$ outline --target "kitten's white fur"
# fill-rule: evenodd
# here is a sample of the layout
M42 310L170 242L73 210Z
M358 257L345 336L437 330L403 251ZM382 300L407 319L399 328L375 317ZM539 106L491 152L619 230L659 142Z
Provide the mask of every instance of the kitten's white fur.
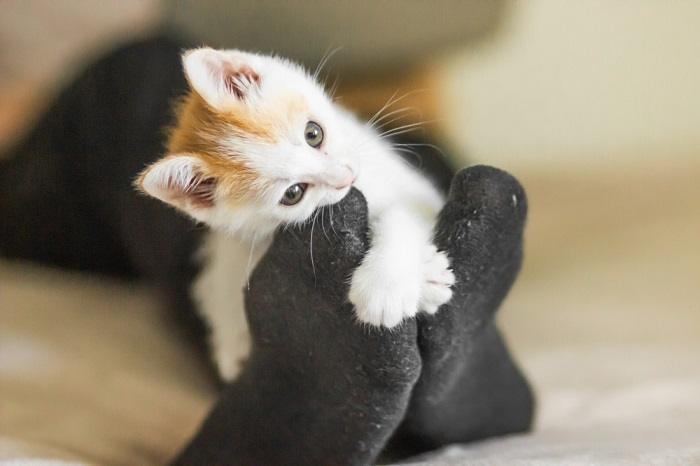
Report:
M282 121L277 129L283 136L276 144L262 143L235 133L215 140L222 154L244 154L246 163L267 183L253 202L233 208L214 193L215 207L204 209L180 201L187 185L197 180L186 180L188 154L174 156L180 162L155 163L143 176L142 187L148 193L175 205L222 233L210 233L203 251L204 268L192 289L210 329L214 355L223 379L235 378L249 345L242 298L249 268L251 237L259 238L255 253L262 254L279 224L305 222L317 207L338 202L348 192L351 183L364 194L368 204L371 238L371 248L351 278L349 299L355 306L358 320L376 326L392 327L422 311L433 313L451 298L454 279L447 256L432 245L432 229L444 201L433 185L404 161L377 132L331 101L317 83L296 65L282 59L240 52L199 49L184 55L185 70L191 86L211 107L221 111L230 111L238 106L274 106L277 98L292 90L303 96L310 110L291 123ZM222 83L225 72L240 66L253 70L261 76L261 84L236 76L236 84L247 93L244 100L237 100ZM303 127L311 119L323 125L326 140L321 150L312 148L304 142ZM290 185L300 182L311 183L304 199L296 206L281 206L279 200ZM177 189L178 179L183 188L171 197L167 190Z
M209 342L220 376L226 380L234 380L250 351L250 337L244 309L244 292L249 274L269 245L267 240L257 244L243 240L222 232L210 231L205 238L200 255L203 267L192 288L194 299L209 328Z

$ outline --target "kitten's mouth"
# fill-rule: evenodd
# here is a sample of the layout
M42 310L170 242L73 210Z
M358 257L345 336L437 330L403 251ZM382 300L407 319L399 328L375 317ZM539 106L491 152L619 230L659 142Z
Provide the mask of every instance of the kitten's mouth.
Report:
M334 186L333 186L336 190L340 191L351 187L354 183L357 177L353 174L349 180L349 181L345 180L342 184Z
M341 181L337 183L332 185L336 190L343 190L352 186L356 180L357 176L355 172L348 166L346 164L345 168L347 172L346 176Z

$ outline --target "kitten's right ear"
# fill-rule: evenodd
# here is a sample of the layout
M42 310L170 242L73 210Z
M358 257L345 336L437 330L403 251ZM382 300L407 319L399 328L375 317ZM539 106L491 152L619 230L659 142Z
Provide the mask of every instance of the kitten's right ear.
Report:
M183 56L183 65L186 77L193 90L198 94L213 108L220 111L229 110L242 101L260 86L260 76L251 66L245 54L237 51L221 51L208 48L200 48L187 51Z
M206 221L209 214L214 206L217 186L217 180L209 171L205 162L195 155L191 154L180 154L168 156L154 163L148 167L139 175L134 184L141 191L168 204L175 206L200 221Z

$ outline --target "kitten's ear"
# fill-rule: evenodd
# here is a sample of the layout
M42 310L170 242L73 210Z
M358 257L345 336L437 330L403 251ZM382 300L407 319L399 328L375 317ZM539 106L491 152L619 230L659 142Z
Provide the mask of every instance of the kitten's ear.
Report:
M141 173L135 182L136 187L147 194L184 211L199 220L205 221L208 214L215 203L217 180L209 171L205 162L195 155L191 154L180 154L168 156L152 164Z
M244 54L234 51L220 51L209 48L200 48L187 51L183 56L183 65L186 76L192 88L212 107L217 110L227 110L243 100L260 85L260 76L251 66L246 59Z

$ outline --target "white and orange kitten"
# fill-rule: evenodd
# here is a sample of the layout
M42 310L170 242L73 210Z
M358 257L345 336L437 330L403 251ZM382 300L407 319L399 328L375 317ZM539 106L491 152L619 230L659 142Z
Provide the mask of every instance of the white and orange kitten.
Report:
M203 251L204 265L192 292L209 327L215 360L223 379L234 379L249 350L249 338L243 307L243 291L249 271L268 245L272 235L280 225L306 222L317 208L339 202L354 185L367 199L370 224L371 248L351 278L349 300L354 304L358 320L376 326L392 327L422 311L433 313L451 298L454 280L447 257L432 244L432 228L444 201L430 182L403 161L369 124L362 123L331 100L322 87L301 67L284 59L232 50L201 48L186 52L183 57L184 70L191 89L179 108L177 123L169 138L168 155L145 169L136 182L144 192L172 205L212 228Z

